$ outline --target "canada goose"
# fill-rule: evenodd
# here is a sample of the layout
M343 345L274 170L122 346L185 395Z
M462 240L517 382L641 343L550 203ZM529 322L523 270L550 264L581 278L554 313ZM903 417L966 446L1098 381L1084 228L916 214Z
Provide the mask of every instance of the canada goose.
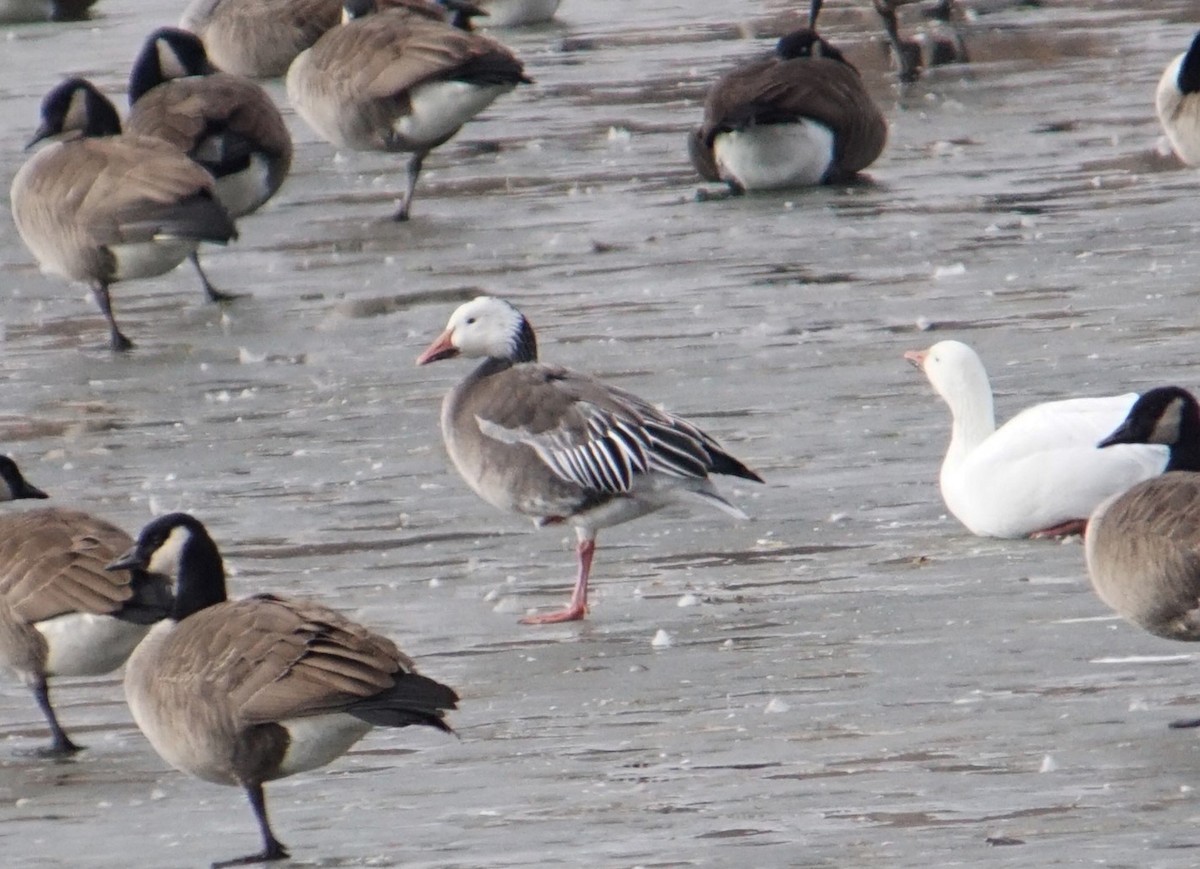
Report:
M684 500L708 504L742 520L748 517L720 495L708 477L711 472L762 482L761 478L692 424L655 408L643 399L584 374L538 362L535 332L520 311L504 300L484 296L462 305L452 314L445 331L417 359L418 366L454 356L481 357L485 360L445 396L440 423L447 450L456 469L477 494L498 508L530 516L538 526L568 522L576 528L579 571L571 602L564 611L522 619L530 625L583 619L586 615L588 582L597 531Z
M97 0L0 0L0 23L16 23L40 21L75 21L87 18L91 7Z
M1049 402L1027 408L996 430L991 389L982 361L970 347L958 341L942 341L923 351L909 351L904 357L924 372L933 387L951 408L952 438L940 471L941 494L950 512L975 535L1006 538L1058 536L1081 532L1091 511L1103 500L1161 472L1167 457L1161 448L1142 446L1100 451L1095 443L1121 420L1137 398L1136 394Z
M210 58L219 69L229 73L257 78L270 78L284 75L297 55L314 44L325 32L338 25L342 18L344 0L191 0L183 12L179 26L198 35L203 40ZM423 6L426 14L443 18L446 13L432 0L382 0L387 5ZM471 6L464 0L445 0L444 6ZM477 10L466 14L484 14Z
M173 767L207 781L245 788L265 842L262 853L214 864L220 866L287 858L288 851L273 834L267 819L263 783L323 766L346 752L374 726L426 725L451 733L444 711L456 708L457 694L449 687L416 673L412 662L390 641L317 602L264 595L228 601L221 553L203 525L191 515L177 513L157 518L142 529L133 548L108 566L112 570L143 569L176 577L176 602L169 618L153 628L128 660L124 686L133 718L161 757Z
M11 206L18 233L45 271L88 283L109 324L111 349L124 352L134 345L118 329L111 307L109 285L118 281L164 274L190 255L202 241L224 243L237 235L233 222L215 198L214 180L206 170L162 140L122 134L116 108L87 80L72 77L52 90L42 102L42 123L30 145L50 137L66 138L40 149L17 173L11 187Z
M239 218L257 209L279 190L290 168L293 142L275 103L259 85L245 77L220 72L211 67L202 41L191 32L174 28L161 28L151 33L134 63L129 83L130 114L125 125L128 132L165 140L203 166L214 176L216 197L232 218ZM197 250L189 254L210 300L218 301L232 298L212 286L200 265Z
M405 191L394 220L408 220L416 183L423 161L430 151L452 137L462 125L500 96L527 81L520 60L494 40L397 8L383 8L372 14L361 15L328 32L311 48L299 55L289 70L286 82L289 99L300 115L322 138L343 149L409 152Z
M1178 387L1161 387L1145 392L1130 410L1126 419L1098 445L1104 449L1120 444L1165 444L1171 453L1165 474L1138 484L1100 504L1090 518L1085 539L1087 569L1097 595L1123 618L1161 638L1200 642L1200 525L1196 520L1200 506L1200 407L1190 393ZM1173 727L1200 726L1200 719L1172 722Z
M479 0L479 5L487 15L485 24L490 27L515 27L543 23L552 19L562 0Z
M168 615L172 594L165 579L139 571L105 572L105 565L127 549L133 540L123 531L102 519L72 509L50 508L0 516L0 666L15 673L30 687L52 733L51 745L37 753L44 756L65 756L81 750L62 729L49 699L48 680L56 676L88 676L108 673L121 665L152 624ZM44 492L26 483L12 460L0 457L0 494L5 500L48 497Z
M887 122L863 85L859 74L839 50L816 34L815 24L822 2L813 0L809 28L794 31L779 40L772 58L739 67L723 76L710 88L705 102L703 123L689 134L689 154L696 169L705 180L726 182L734 192L782 189L845 181L867 167L881 154L887 139Z
M1175 152L1183 162L1190 166L1200 166L1200 33L1197 33L1187 51L1179 55L1168 65L1159 82L1156 92L1156 109L1161 124Z
M893 58L897 67L899 80L908 83L918 80L924 68L968 61L967 48L957 28L953 25L961 16L956 0L940 0L925 16L951 25L951 36L935 35L926 39L911 39L900 36L897 11L900 7L912 4L919 0L873 0L873 5L883 24Z

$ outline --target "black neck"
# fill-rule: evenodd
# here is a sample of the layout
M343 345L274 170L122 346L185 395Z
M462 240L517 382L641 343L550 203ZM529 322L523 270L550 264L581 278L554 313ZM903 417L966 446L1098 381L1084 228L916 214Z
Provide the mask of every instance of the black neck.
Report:
M531 362L537 361L538 355L536 336L528 321L522 318L521 329L514 347L512 362L516 363Z
M223 562L218 548L207 532L201 528L192 530L192 535L181 553L177 581L176 599L172 617L178 621L227 599Z
M1171 445L1169 451L1169 460L1164 471L1179 471L1200 472L1200 443L1195 435L1182 442Z
M1177 82L1179 90L1185 94L1192 94L1200 91L1200 35L1198 33L1184 58L1179 71Z

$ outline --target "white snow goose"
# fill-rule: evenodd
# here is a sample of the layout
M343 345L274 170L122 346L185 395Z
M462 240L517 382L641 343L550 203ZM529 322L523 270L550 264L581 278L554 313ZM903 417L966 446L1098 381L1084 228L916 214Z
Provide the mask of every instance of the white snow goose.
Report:
M176 577L177 598L171 616L155 626L129 657L124 688L133 718L159 755L172 766L208 782L244 787L258 822L264 845L262 853L212 864L226 866L286 859L289 855L268 824L263 783L324 766L346 752L375 726L401 727L420 724L451 733L444 712L456 708L458 697L452 689L415 671L412 661L389 640L318 602L263 594L239 600L227 600L223 562L219 550L202 523L189 514L175 513L157 518L144 527L133 547L107 567L111 570L147 570Z
M1179 55L1168 65L1161 78L1156 91L1156 109L1161 124L1175 152L1183 162L1190 166L1200 166L1200 33L1197 33L1187 51Z
M1082 532L1093 509L1105 499L1161 472L1168 458L1163 447L1133 446L1101 451L1096 443L1122 420L1137 398L1136 394L1048 402L1025 409L1000 428L996 429L991 387L981 359L968 345L947 339L923 351L909 351L904 357L925 373L934 388L950 407L952 418L951 441L940 471L940 489L948 510L975 535L1004 538L1060 536Z
M525 624L538 624L578 620L586 617L589 574L598 530L635 519L681 499L702 502L743 520L748 517L719 494L708 476L714 472L762 482L760 478L693 424L660 410L639 397L568 369L539 363L534 330L521 312L505 300L484 296L458 307L444 331L416 360L419 365L457 356L484 357L484 361L445 396L441 420L444 441L454 466L477 494L496 507L532 517L538 526L566 522L576 527L579 573L570 603L564 611L524 618Z
M1195 520L1200 513L1200 407L1190 393L1178 387L1161 387L1147 391L1133 406L1124 422L1099 444L1104 450L1128 448L1112 446L1120 444L1165 444L1170 451L1167 473L1138 484L1101 504L1090 517L1085 540L1087 568L1097 595L1123 618L1159 637L1185 641L1200 641L1200 524ZM1171 727L1200 727L1200 718L1172 722Z

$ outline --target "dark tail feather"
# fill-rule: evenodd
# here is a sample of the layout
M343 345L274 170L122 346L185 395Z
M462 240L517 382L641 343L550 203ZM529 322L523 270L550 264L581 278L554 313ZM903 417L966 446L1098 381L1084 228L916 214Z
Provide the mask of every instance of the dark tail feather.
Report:
M711 468L712 473L739 477L762 483L763 479L756 473L748 468L736 458L722 451L710 450Z
M453 729L444 721L445 711L457 708L458 695L453 689L430 678L415 673L397 674L396 683L391 689L355 704L346 711L374 726L402 727L412 725L421 725L433 727L447 733L454 733Z

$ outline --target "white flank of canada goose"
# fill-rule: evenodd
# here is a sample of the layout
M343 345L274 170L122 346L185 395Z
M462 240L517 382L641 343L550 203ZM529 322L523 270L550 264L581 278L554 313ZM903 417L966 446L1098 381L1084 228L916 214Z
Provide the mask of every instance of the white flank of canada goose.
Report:
M422 163L428 153L452 137L460 127L500 96L526 81L520 61L497 41L430 18L399 5L374 10L374 3L357 0L347 5L348 21L330 31L294 61L287 75L287 96L300 115L320 136L339 148L411 153L406 172L406 187L394 219L407 220Z
M948 510L975 535L992 537L1059 536L1082 531L1089 515L1101 501L1161 472L1167 460L1164 448L1141 446L1101 451L1096 445L1126 414L1138 395L1070 399L1040 404L1023 410L998 430L995 425L992 391L982 362L972 349L959 341L942 341L923 351L907 352L904 357L925 373L934 388L950 407L952 418L951 441L940 471L940 489Z
M125 126L129 133L165 140L205 168L214 177L217 200L234 219L257 210L280 188L289 170L292 157L292 140L278 109L262 87L246 77L219 72L212 67L200 39L188 31L162 27L149 36L132 69L129 85L131 110ZM210 301L224 301L232 297L214 289L200 265L197 251L190 255Z
M1132 407L1126 419L1098 444L1105 450L1128 448L1116 445L1145 444L1166 445L1171 455L1164 474L1138 484L1104 502L1092 513L1084 542L1088 572L1098 596L1124 619L1161 638L1200 642L1200 494L1200 407L1190 393L1178 387L1162 387L1146 391ZM1172 722L1173 727L1200 726L1200 718Z
M1191 166L1200 166L1200 33L1198 33L1187 51L1179 55L1168 65L1159 82L1156 92L1156 109L1159 120L1175 152L1183 162Z
M97 0L0 0L0 23L20 23L42 21L75 21L87 18L91 7Z
M696 169L706 180L726 182L735 192L792 188L848 180L871 164L881 154L887 139L887 122L863 85L859 74L839 50L817 35L814 24L822 3L814 0L809 27L781 37L771 58L739 67L716 81L706 96L703 123L689 134L689 154Z
M263 852L214 864L222 866L287 858L288 852L273 834L267 816L263 783L320 767L342 755L374 726L426 725L450 733L444 712L456 708L458 697L451 688L416 673L412 663L390 640L314 601L282 598L265 594L239 600L227 600L222 556L204 526L191 515L177 513L158 518L143 528L134 547L108 566L111 570L142 569L165 572L176 578L176 604L169 618L154 628L129 658L124 686L133 717L156 751L173 767L209 782L245 788L263 838Z
M725 474L762 482L754 473L693 424L664 412L636 396L581 373L538 362L535 332L520 311L504 300L482 296L457 308L444 331L417 360L418 365L458 356L481 357L485 360L446 396L440 417L444 440L453 465L478 495L498 508L530 516L538 526L566 522L576 527L579 572L571 602L565 611L524 618L530 624L579 620L586 615L588 583L597 530L634 519L679 501L700 502L743 520L747 516L719 494L708 475Z
M42 123L32 142L53 137L63 139L40 149L17 173L11 187L11 208L19 234L45 272L88 283L110 327L110 344L115 351L128 350L133 344L120 331L113 315L108 286L122 280L157 276L174 268L204 241L224 243L237 235L231 218L215 197L215 181L207 171L163 140L121 133L119 118L113 105L84 79L69 79L48 93L42 104Z
M171 608L171 589L164 579L141 570L110 572L103 568L133 543L127 534L106 521L78 511L52 507L0 516L0 667L10 671L30 687L51 731L51 745L37 753L47 756L66 756L80 750L61 727L49 698L48 680L55 677L101 675L120 667L154 622L164 619ZM12 460L0 456L0 479L4 479L4 499L47 497L44 493L24 481Z

